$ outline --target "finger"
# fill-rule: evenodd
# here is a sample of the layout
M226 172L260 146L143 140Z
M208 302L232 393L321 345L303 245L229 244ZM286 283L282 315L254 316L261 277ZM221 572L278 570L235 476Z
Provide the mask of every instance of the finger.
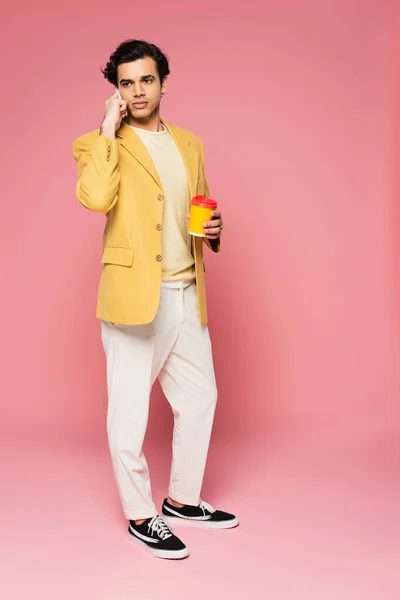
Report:
M206 229L207 229L219 226L221 224L220 220L214 220L216 221L208 222L203 223L203 228Z
M218 235L206 235L205 237L208 239L212 240L216 240L219 239L220 236Z
M207 222L203 223L203 229L207 229L212 228L219 227L222 225L222 221L219 219L217 219L211 222Z
M206 230L205 233L207 237L210 236L219 236L221 231L221 228L213 228Z
M221 216L221 212L222 211L216 210L212 212L211 215L212 218L220 218Z
M190 214L186 214L186 219L189 220L190 218Z

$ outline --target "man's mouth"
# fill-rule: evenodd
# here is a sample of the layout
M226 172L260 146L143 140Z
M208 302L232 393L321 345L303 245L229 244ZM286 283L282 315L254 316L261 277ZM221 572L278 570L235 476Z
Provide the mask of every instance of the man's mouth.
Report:
M132 105L133 107L138 109L143 108L147 105L147 102L145 101L141 101L143 102L134 102Z

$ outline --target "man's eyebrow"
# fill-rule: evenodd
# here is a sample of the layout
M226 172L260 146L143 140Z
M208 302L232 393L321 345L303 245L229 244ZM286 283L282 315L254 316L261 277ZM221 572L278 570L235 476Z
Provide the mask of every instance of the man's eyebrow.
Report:
M151 79L155 79L155 76L151 74L147 74L149 75L143 75L141 78L141 80L148 79L153 78ZM133 80L129 79L121 79L120 82L120 84L125 83L133 83Z

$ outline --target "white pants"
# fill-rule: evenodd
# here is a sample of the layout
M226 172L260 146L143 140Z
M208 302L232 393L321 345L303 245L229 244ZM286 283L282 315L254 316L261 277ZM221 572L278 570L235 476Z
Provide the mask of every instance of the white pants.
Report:
M210 339L207 327L201 327L198 314L196 284L183 289L162 288L159 309L153 322L147 325L120 325L101 321L102 339L107 361L108 408L107 421L108 438L114 472L126 519L137 520L152 517L159 514L152 500L148 468L142 447L147 426L151 388L158 377L164 393L172 408L174 416L173 455L169 492L169 497L184 504L198 505L217 398L217 392Z

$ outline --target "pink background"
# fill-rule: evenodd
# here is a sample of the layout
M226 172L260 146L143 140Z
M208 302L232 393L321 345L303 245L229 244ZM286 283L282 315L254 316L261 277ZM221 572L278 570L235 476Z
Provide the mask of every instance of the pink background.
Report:
M395 2L352 1L207 2L201 4L155 0L149 4L92 2L47 3L8 5L2 25L3 114L2 291L2 405L1 432L3 481L7 482L3 514L9 557L3 579L9 597L65 598L107 600L238 598L252 592L255 598L341 600L395 600L400 593L395 567L399 554L398 471L400 377L398 191L394 177L395 70L393 41ZM100 125L104 101L113 91L99 72L118 42L131 37L149 39L168 52L172 73L161 116L203 137L211 194L220 202L225 222L223 253L206 256L210 321L220 398L204 492L205 499L241 514L241 528L212 537L202 532L186 533L193 555L182 564L161 563L125 544L125 531L107 453L105 433L106 396L104 358L95 310L104 217L86 212L74 197L76 170L71 149L73 138ZM171 415L157 387L154 392L147 446L156 500L162 499L168 478Z

